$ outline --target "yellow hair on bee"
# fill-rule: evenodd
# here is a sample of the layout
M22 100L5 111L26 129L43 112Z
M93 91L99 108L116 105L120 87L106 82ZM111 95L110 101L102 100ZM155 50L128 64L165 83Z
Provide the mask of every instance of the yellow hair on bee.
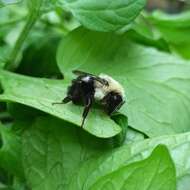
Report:
M119 94L124 98L125 98L125 93L124 89L119 82L118 82L111 77L105 74L100 74L99 77L107 81L109 85L107 86L102 84L97 81L96 80L95 87L95 98L98 100L104 99L102 98L110 92L113 91Z

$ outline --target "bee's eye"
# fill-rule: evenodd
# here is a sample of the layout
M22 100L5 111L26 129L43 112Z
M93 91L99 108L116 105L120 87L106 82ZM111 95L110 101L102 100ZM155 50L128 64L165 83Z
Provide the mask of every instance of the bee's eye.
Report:
M116 92L112 91L110 92L104 97L102 101L102 105L104 105L106 111L109 115L116 111L121 107L123 103L122 103L123 101L121 95Z

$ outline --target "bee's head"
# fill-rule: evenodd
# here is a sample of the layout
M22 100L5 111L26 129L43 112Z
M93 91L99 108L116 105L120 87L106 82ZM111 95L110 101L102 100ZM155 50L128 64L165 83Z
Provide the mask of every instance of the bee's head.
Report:
M101 102L104 107L106 112L110 115L114 112L118 111L120 108L125 102L123 99L122 95L117 92L112 91L110 92L103 98Z

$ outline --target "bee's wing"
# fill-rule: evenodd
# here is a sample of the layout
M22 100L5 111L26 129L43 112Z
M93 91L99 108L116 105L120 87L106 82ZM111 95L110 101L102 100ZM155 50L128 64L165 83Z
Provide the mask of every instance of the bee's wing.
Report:
M76 75L81 76L91 76L96 80L102 84L108 86L109 85L107 81L106 80L101 78L98 76L92 74L77 70L73 70L72 72Z
M77 70L73 70L72 72L76 75L79 76L81 76L86 75L84 76L88 75L91 76L95 76L95 75L81 71Z

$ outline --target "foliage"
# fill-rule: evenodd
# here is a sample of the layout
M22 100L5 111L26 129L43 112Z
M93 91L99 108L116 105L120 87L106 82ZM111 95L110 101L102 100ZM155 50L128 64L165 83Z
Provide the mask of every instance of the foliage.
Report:
M0 189L17 190L81 190L189 190L190 182L190 63L189 43L190 14L188 10L179 14L172 15L156 11L149 13L145 11L146 0L74 0L40 0L24 1L0 1L0 147ZM61 102L65 96L68 87L75 76L71 73L74 68L95 74L107 73L122 84L126 93L126 102L116 114L110 117L97 105L93 107L88 116L83 129L80 128L83 107L75 105L71 103L63 105L51 105L55 102Z

